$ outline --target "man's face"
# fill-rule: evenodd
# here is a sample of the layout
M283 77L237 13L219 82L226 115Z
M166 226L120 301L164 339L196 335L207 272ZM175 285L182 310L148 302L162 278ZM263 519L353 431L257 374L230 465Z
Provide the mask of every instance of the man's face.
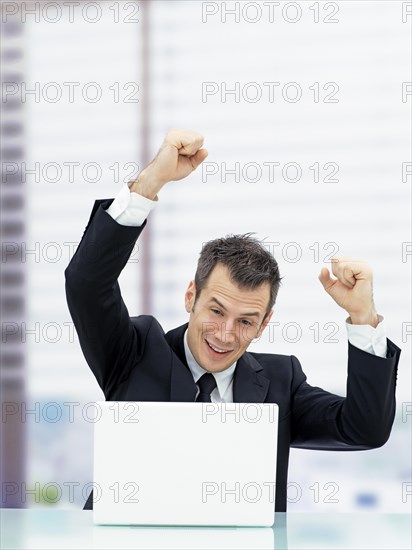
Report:
M189 347L198 364L206 370L213 373L223 371L240 358L246 350L253 339L260 336L272 316L272 311L264 318L270 298L270 286L268 282L253 290L242 290L230 280L228 268L219 262L212 271L195 304L196 289L194 281L190 282L185 295L185 301L186 311L190 313L187 338Z

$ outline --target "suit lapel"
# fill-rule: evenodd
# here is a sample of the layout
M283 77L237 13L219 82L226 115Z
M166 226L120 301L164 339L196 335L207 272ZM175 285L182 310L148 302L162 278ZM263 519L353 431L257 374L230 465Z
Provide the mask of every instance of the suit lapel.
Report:
M177 402L194 402L197 391L197 387L195 383L191 372L187 365L184 348L183 337L188 324L187 323L168 332L165 337L172 350L171 394L169 400Z
M171 401L186 402L193 402L197 392L197 388L190 370L187 365L184 348L183 337L189 323L187 323L168 332L165 337L172 350L171 397ZM263 370L260 364L251 354L246 352L239 359L236 366L233 383L233 398L234 402L245 403L263 403L266 397L269 386L269 380L259 372Z
M267 394L269 387L269 379L258 372L263 370L258 361L249 353L245 352L239 359L235 371L233 385L233 401L240 403L263 403Z
M170 400L173 402L194 402L197 391L197 387L193 379L193 377L189 369L173 354L172 359L171 387Z

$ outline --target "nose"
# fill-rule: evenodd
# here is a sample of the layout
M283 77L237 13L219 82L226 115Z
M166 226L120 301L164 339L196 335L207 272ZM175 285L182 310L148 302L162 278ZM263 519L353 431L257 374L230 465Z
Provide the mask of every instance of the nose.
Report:
M221 325L220 341L226 345L234 344L238 340L238 335L236 331L240 328L236 325L236 321L232 320L225 320Z

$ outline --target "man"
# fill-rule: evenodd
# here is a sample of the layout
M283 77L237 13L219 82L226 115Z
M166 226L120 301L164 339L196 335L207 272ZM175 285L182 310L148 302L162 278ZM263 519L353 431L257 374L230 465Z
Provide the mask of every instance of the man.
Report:
M259 242L247 235L230 237L209 242L203 248L194 280L189 283L185 296L185 304L189 317L189 322L165 334L157 320L148 314L130 318L121 296L117 280L147 222L146 218L158 199L157 195L166 183L183 179L199 166L207 156L202 136L196 132L173 129L167 135L156 157L130 186L126 185L115 199L96 201L80 244L65 273L68 304L84 355L107 400L142 401L192 401L277 403L279 407L279 428L275 510L285 512L289 446L311 449L338 450L362 450L382 446L389 437L395 413L395 388L400 349L386 338L383 319L375 310L372 294L372 273L367 262L336 257L332 263L333 278L327 268L322 269L319 278L325 290L349 315L346 324L348 332L348 377L346 399L309 385L297 357L265 353L250 353L246 351L252 339L260 336L271 318L280 280L277 263ZM90 508L93 502L90 496L85 507Z

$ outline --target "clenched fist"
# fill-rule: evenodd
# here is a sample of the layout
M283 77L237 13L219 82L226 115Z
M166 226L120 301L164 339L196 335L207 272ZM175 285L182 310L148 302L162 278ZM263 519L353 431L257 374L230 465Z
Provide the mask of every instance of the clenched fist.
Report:
M336 303L348 312L351 318L352 324L369 324L376 327L378 323L378 318L373 301L372 284L372 270L366 261L340 257L335 257L331 259L332 263L332 272L336 279L332 279L328 268L322 268L319 279L327 293L334 299Z
M172 129L167 134L156 156L152 161L141 173L135 182L130 186L130 190L136 192L153 200L156 196L158 192L167 182L180 180L191 174L205 159L208 154L207 150L202 148L204 140L203 136L198 132L181 129Z

